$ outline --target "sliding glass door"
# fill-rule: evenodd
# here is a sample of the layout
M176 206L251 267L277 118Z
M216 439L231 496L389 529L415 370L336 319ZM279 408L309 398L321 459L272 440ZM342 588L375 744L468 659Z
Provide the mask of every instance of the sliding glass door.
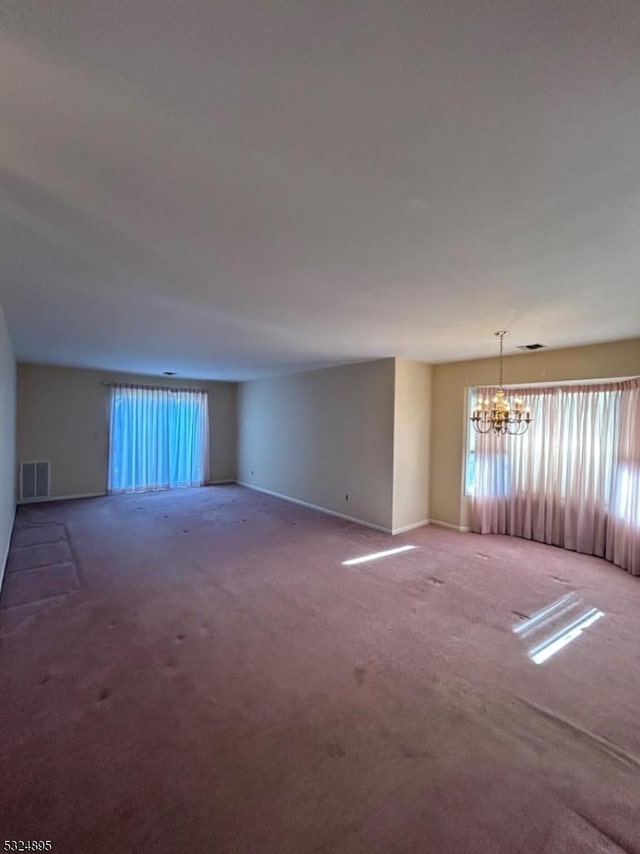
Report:
M110 493L133 492L203 485L208 475L208 396L206 392L117 385L110 387L109 402L110 440L109 455L108 488Z

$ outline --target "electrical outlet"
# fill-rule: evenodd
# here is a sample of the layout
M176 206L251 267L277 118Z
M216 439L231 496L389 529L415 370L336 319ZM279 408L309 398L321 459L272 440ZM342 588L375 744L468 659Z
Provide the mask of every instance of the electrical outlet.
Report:
M349 499L349 494L345 494L345 500L348 501Z
M254 473L254 470L251 470L251 474L253 477Z

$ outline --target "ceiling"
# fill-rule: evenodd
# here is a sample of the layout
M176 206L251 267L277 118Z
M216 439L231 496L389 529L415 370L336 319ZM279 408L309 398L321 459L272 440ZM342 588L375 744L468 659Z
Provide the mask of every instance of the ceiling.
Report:
M640 336L640 4L635 0L361 0L126 0L2 0L0 21L0 298L19 360L208 378L243 379L393 355L435 362L496 355L495 329L511 329L505 352L533 341L556 347Z

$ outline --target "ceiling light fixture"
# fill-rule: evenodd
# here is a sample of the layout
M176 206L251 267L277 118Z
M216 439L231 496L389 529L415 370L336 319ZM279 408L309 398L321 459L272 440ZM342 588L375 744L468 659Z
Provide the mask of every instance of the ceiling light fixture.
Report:
M520 435L526 431L532 420L529 408L525 406L523 400L517 396L512 403L505 397L503 386L503 338L509 334L505 329L494 333L500 339L499 372L499 387L492 400L479 396L474 407L471 419L475 431L483 434L491 431L502 434Z

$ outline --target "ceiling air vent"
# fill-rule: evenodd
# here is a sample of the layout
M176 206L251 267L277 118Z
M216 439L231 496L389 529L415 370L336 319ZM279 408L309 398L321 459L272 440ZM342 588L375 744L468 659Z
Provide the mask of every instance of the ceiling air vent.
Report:
M519 345L517 349L524 351L533 351L541 349L546 348L546 345L539 343L533 343L535 344Z

